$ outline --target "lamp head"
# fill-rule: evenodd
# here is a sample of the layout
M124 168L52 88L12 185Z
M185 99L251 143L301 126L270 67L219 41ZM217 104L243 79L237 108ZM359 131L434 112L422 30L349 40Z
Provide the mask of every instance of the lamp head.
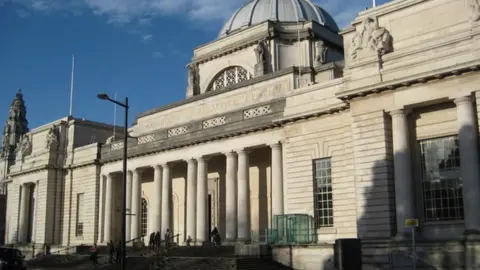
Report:
M108 100L109 98L107 94L103 93L99 94L97 94L97 97L102 100Z

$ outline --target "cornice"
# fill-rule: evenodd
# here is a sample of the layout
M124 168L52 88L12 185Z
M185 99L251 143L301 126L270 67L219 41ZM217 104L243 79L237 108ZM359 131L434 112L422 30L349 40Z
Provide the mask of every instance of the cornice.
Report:
M427 83L444 79L465 74L472 72L477 72L480 68L480 64L478 60L473 63L470 63L459 66L451 67L443 69L426 72L418 74L408 77L368 86L340 92L336 94L336 97L346 101L356 98L393 90L418 84Z
M13 172L8 174L8 177L18 177L16 176L31 174L36 173L43 170L53 169L57 169L55 166L51 165L41 165L43 166L39 166L25 170L22 170L17 172Z

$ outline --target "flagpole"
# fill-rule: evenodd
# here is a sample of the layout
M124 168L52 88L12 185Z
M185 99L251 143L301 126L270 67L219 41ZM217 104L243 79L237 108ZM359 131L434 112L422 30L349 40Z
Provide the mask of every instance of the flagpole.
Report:
M373 6L375 9L376 5L376 0L372 0L373 2Z
M73 116L73 100L74 82L74 71L75 59L75 55L72 55L72 67L71 76L70 99L70 107L69 116Z
M114 116L113 131L113 137L115 140L116 136L116 112L117 106L118 105L114 104ZM114 100L117 101L117 93L115 93Z

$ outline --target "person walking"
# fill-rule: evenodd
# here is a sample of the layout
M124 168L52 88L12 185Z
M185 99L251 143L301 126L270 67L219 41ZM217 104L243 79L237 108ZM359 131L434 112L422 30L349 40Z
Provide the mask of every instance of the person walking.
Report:
M98 264L98 254L97 245L95 244L92 246L90 258L92 261L94 269L95 268L97 268Z

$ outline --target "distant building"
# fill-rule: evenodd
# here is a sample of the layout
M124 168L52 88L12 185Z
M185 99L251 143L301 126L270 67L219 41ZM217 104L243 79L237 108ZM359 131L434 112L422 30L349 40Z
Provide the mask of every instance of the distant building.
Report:
M480 268L480 262L471 259L480 255L480 186L478 166L478 121L480 114L480 46L480 10L475 1L455 0L418 1L395 1L361 12L348 28L341 31L326 11L306 0L259 0L248 2L227 21L216 40L196 48L188 68L189 77L186 99L139 115L130 130L127 184L127 239L135 239L153 232L170 230L179 235L181 245L189 235L196 244L208 241L210 229L217 227L225 244L249 245L239 253L255 253L261 244L271 244L275 259L296 269L330 269L335 238L361 238L365 263L379 265L387 263L392 250L409 249L411 229L405 226L405 219L418 218L419 254L421 259L437 266L447 263L450 268ZM25 141L16 137L7 141L17 148L15 158L8 159L8 198L6 239L8 243L48 243L61 246L100 243L121 239L122 140L107 140L112 127L72 118L66 118L34 130L20 129Z

